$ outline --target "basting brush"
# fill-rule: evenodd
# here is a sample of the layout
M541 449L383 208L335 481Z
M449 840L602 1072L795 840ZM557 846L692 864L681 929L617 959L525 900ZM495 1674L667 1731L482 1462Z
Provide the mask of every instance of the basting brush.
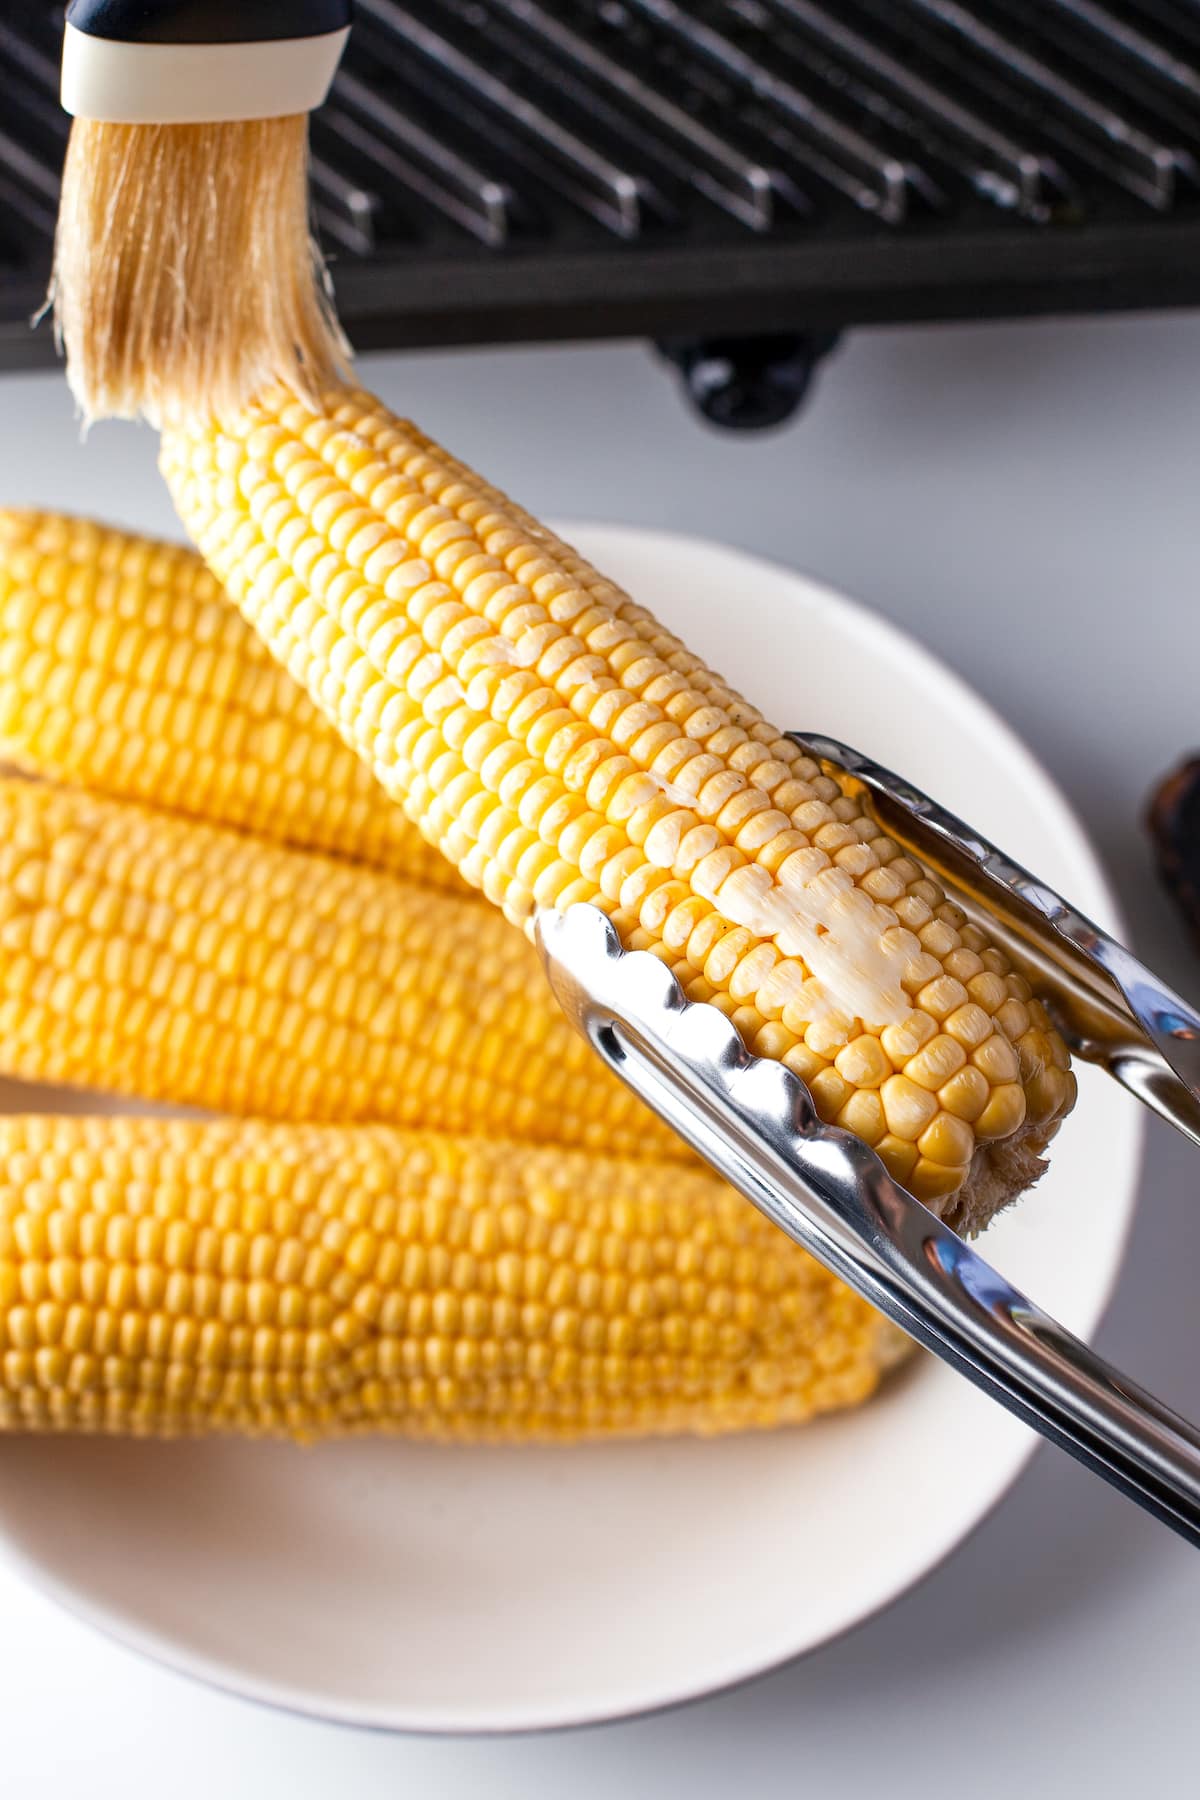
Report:
M183 412L225 414L277 380L307 399L346 370L348 355L309 223L308 116L326 97L349 33L351 0L74 0L66 11L61 100L74 120L65 164L50 297L73 391L86 418L145 415L158 422Z

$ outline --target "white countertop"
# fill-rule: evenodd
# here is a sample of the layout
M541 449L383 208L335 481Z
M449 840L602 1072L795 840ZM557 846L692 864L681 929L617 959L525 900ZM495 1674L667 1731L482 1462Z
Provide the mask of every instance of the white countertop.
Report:
M1200 993L1200 966L1155 885L1138 816L1149 785L1185 750L1200 748L1200 317L1185 316L851 335L797 424L755 440L721 436L695 422L644 348L625 346L371 359L365 373L386 398L540 514L647 523L717 537L809 570L887 613L934 646L1010 719L1061 783L1097 841L1125 907L1134 945L1185 992ZM1194 1697L1200 1626L1200 1558L1056 1452L1043 1449L1009 1498L948 1563L883 1616L821 1653L732 1693L656 1718L550 1737L480 1742L388 1738L281 1717L191 1685L96 1637L0 1566L0 1765L4 1790L51 1800L206 1800L214 1792L307 1800L331 1794L532 1800L541 1795L837 1796L841 1800L1088 1794L1185 1793L1196 1776ZM1168 1131L1153 1126L1131 1256L1099 1343L1107 1354L1192 1418L1200 1417L1199 1164ZM58 505L157 531L175 530L147 431L105 426L84 449L60 378L0 378L0 502Z

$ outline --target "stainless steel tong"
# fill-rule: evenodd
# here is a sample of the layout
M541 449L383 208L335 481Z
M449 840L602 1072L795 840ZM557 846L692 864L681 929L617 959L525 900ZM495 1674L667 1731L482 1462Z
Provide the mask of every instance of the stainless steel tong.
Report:
M876 1154L857 1137L820 1121L806 1086L780 1063L752 1056L728 1020L713 1006L687 1002L672 974L652 955L624 951L610 922L596 907L579 905L538 915L538 939L552 986L566 1013L613 1070L722 1175L788 1235L926 1347L1193 1543L1200 1545L1200 1432L1110 1366L1012 1286L974 1250L893 1180ZM1200 1146L1200 1014L1062 897L906 781L834 739L792 733L800 747L859 786L881 825L937 873L955 899L1028 974L1077 1057L1097 1064Z

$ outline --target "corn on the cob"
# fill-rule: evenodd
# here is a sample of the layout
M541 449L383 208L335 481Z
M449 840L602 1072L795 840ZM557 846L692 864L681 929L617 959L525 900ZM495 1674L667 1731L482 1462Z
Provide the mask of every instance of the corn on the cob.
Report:
M669 963L691 996L721 1005L755 1051L782 1058L808 1082L821 1113L867 1139L899 1179L966 1229L976 1228L1041 1170L1038 1155L1074 1098L1067 1051L1026 983L862 807L652 619L542 528L368 395L334 388L316 415L281 389L229 423L179 426L164 436L162 465L187 530L250 621L428 837L515 922L527 923L535 906L591 901L610 913L626 946L649 949Z
M643 1154L683 1155L682 1144L596 1061L557 1009L529 944L479 903L411 886L385 874L146 809L10 777L0 781L0 1065L7 1073L237 1113L287 1119L374 1120Z
M421 882L463 893L470 891L443 856L427 843L251 631L194 551L67 516L31 510L0 509L0 755L27 772L80 784L115 797L146 801L308 848L340 853Z
M690 1431L710 1433L789 1423L866 1398L904 1343L895 1331L714 1178L698 1171L380 1128L35 1117L0 1117L0 1427L162 1433L231 1430L307 1437L380 1430L439 1440L545 1439Z

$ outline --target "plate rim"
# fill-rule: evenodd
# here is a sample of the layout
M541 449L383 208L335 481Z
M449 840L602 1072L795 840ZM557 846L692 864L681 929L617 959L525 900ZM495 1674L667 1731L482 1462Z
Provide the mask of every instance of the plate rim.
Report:
M145 1627L113 1607L88 1598L10 1536L0 1511L0 1561L71 1617L158 1668L198 1681L209 1689L285 1715L343 1727L431 1738L523 1736L564 1732L675 1711L732 1690L810 1656L854 1632L913 1592L967 1542L1011 1491L1042 1444L1031 1431L1016 1440L1001 1475L939 1547L874 1600L863 1600L849 1617L799 1646L747 1653L700 1685L689 1678L641 1701L602 1700L566 1706L509 1705L492 1715L477 1707L465 1721L448 1716L454 1709L422 1706L410 1712L403 1703L333 1702L299 1685L262 1678L200 1651L190 1653L167 1635ZM884 646L898 664L913 663L938 676L950 710L965 709L985 725L1021 778L1038 790L1039 804L1089 877L1090 893L1078 897L1104 927L1123 937L1125 925L1111 883L1084 827L1057 781L994 705L934 651L886 615L823 579L782 561L714 537L636 524L569 518L552 526L569 544L582 537L586 555L600 565L623 544L692 556L699 551L783 578ZM1145 1139L1145 1115L1129 1115L1128 1171L1107 1265L1074 1329L1090 1343L1112 1299L1123 1266L1138 1205ZM818 720L783 721L782 729L822 730Z

